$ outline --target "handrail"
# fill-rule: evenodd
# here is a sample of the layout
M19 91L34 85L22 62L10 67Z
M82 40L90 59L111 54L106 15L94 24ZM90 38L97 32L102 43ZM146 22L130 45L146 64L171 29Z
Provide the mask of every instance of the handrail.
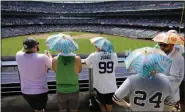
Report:
M17 66L17 62L15 61L1 61L1 66L4 67L12 67ZM125 58L119 58L118 61L119 63L124 62ZM84 66L85 59L82 59L82 63Z
M15 68L17 68L17 64L16 61L2 61L1 63L1 67L14 67L14 68L14 72L2 72L1 76L2 96L19 94L20 93L21 95L20 85L20 81L18 73L18 69L16 69ZM93 93L93 77L92 73L93 69L92 68L88 68L87 65L84 64L84 59L82 59L83 67L82 73L79 76L79 78L81 77L88 76L84 79L79 79L79 85L81 91L85 91L89 90L89 94L92 95ZM125 78L136 73L130 72L128 72L125 68L124 62L125 58L119 58L118 62L118 66L116 68L116 73L117 83L118 87L119 87L121 83L125 80ZM50 92L51 90L51 93L55 93L56 89L55 75L51 75L52 74L54 74L54 71L50 70L48 70L48 74L51 74L49 75L47 75L48 80L51 80L48 83L48 87ZM12 81L15 81L15 83L8 83ZM3 83L6 82L7 80L7 83Z

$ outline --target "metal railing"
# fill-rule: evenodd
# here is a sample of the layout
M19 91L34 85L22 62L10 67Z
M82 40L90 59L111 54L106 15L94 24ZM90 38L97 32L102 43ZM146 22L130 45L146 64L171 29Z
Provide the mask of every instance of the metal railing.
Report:
M2 62L1 63L2 70L1 75L1 90L2 96L16 95L20 95L21 94L20 79L17 67L17 65L16 61L4 61ZM93 90L93 76L92 74L93 68L89 68L84 64L83 63L83 68L81 73L79 75L79 81L80 91L89 91L90 94L92 94ZM136 73L126 71L124 64L124 59L126 58L119 58L119 63L116 69L116 80L118 87L119 87L126 78L131 75ZM49 70L47 76L48 83L49 93L56 93L56 86L55 73L51 70ZM82 62L84 61L82 58Z

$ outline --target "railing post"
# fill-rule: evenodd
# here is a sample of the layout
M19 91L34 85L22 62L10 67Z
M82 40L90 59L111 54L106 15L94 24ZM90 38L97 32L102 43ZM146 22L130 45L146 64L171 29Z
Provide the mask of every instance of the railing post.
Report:
M93 95L93 68L89 68L89 94L92 95Z
M21 87L21 80L20 73L17 65L17 70L19 79L20 85ZM15 66L14 69L15 71Z

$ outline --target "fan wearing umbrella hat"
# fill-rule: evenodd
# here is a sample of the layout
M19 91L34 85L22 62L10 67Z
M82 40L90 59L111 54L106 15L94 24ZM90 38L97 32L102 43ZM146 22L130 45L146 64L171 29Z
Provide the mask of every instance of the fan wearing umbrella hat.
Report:
M174 47L178 52L184 56L184 45L182 44L183 45L175 44ZM170 30L166 33L174 33L178 34L179 33L175 30ZM159 44L157 44L153 47L155 48L159 48L160 50L160 48Z
M159 75L160 73L164 73L171 61L161 50L147 47L139 49L137 49L134 51L126 58L125 63L127 69L137 72L137 74L128 77L117 90L113 96L113 101L119 105L125 107L129 108L133 111L142 111L140 112L149 111L163 111L164 105L165 104L173 105L174 103L173 94L172 89L168 80L168 79ZM129 98L129 103L124 100L125 96Z
M184 45L184 38L181 36L175 33L171 32L164 32L157 35L157 36L152 39L156 42L157 42L160 47L160 49L166 53L168 57L172 60L172 64L169 65L169 69L166 72L164 76L164 77L168 78L172 86L173 91L175 92L175 100L177 103L180 99L179 91L179 87L184 77L184 60L183 56L173 47L177 44L180 45Z
M112 98L113 94L116 90L117 89L115 73L115 69L118 62L117 54L115 53L114 52L112 44L104 37L97 37L90 39L91 43L95 46L96 51L95 52L90 54L85 60L85 63L91 68L93 68L93 86L96 90L98 98L99 102L100 100L100 105L101 111L106 112L104 111L108 112L112 111L112 105L113 103Z
M185 75L183 79L183 80L180 86L180 101L179 100L178 104L180 103L181 111L182 112L184 112L185 111L184 107L185 109L184 104L185 106L184 93L185 95L184 91L185 77ZM184 45L180 45L176 44L174 47L179 51L179 53L183 55L183 57L185 53L184 52ZM174 33L178 34L179 33L175 30L169 30L168 33ZM178 106L178 105L177 105L177 106Z
M59 106L60 111L65 112L66 112L69 107L69 110L73 112L77 112L78 111L79 101L79 88L78 77L78 73L80 73L82 68L81 59L79 56L77 56L71 52L78 50L78 44L71 36L64 34L58 34L56 35L52 35L47 38L46 43L51 50L57 51L60 53L55 57L53 58L52 63L52 67L54 71L56 74L56 82L57 94L57 98Z

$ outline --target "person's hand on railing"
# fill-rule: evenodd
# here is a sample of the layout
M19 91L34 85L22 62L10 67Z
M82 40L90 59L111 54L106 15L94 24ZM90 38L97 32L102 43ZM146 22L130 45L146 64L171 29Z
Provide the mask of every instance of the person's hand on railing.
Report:
M50 52L46 50L44 50L44 54L48 56L50 58L52 58L52 56Z
M52 56L49 51L45 50L44 49L44 54L49 57L50 63L52 63L52 58L53 60ZM48 70L50 68L49 66Z

